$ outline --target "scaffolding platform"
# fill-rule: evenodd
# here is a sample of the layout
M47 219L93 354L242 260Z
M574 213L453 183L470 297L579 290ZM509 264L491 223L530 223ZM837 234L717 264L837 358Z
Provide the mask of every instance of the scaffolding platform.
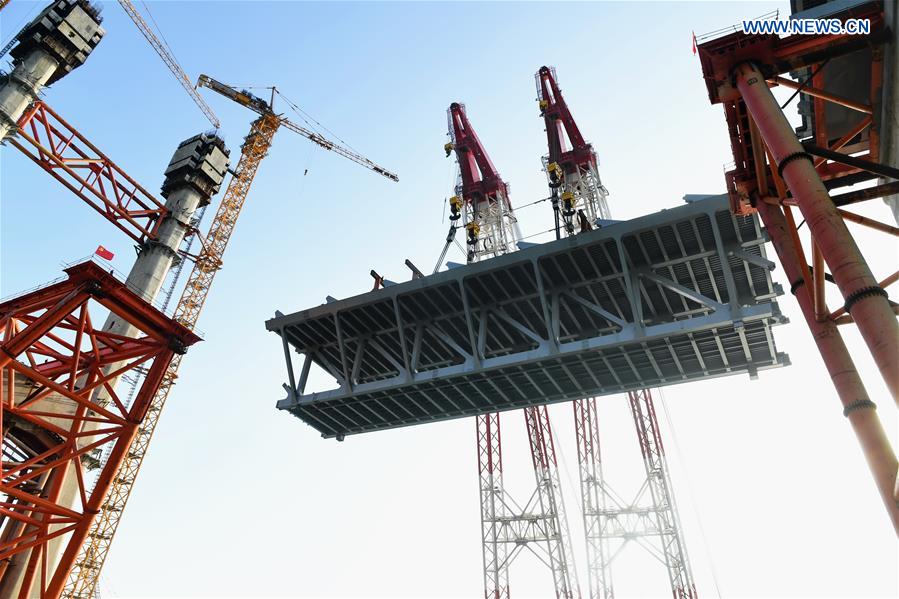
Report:
M652 387L743 373L754 377L759 370L790 364L787 355L777 352L771 326L785 322L774 299L783 292L770 276L774 266L763 250L766 239L756 216L734 216L729 209L727 195L696 197L679 207L439 273L287 315L279 313L265 327L281 336L288 370L287 398L276 403L329 438ZM305 393L312 363L330 373L340 386L334 390ZM305 357L295 370L291 349Z

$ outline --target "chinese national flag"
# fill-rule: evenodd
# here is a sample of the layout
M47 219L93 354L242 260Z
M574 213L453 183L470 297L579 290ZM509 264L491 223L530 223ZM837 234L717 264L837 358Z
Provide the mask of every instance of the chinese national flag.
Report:
M692 51L693 55L697 55L697 43L696 45L697 40L695 34L695 32L691 32L692 34Z
M96 248L95 254L102 258L106 260L112 260L114 257L114 253L104 247L105 246L100 245Z

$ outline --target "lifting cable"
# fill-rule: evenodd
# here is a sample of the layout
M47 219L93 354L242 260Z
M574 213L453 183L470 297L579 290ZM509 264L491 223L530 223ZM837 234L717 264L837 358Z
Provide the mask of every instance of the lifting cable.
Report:
M270 88L281 98L285 101L288 105L309 127L325 137L322 133L323 131L357 154L362 154L350 144L344 140L313 117L308 113L303 110L294 102L285 96L281 91L276 88Z
M666 399L663 391L661 387L657 388L663 409L665 420L671 435L677 458L683 472L683 477L686 483L691 511L695 517L702 542L704 551L710 570L717 597L721 599L722 595L719 585L717 571L711 552L696 502L686 464L683 458L675 428L669 412Z

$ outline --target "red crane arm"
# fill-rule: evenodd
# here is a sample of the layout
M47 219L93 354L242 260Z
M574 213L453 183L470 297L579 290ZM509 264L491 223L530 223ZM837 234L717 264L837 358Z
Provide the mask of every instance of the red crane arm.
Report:
M463 105L459 103L452 103L449 108L448 113L450 124L450 132L453 142L453 146L460 166L462 181L462 193L465 200L471 202L477 202L482 201L490 194L501 191L508 197L506 186L479 139L468 119Z
M591 145L585 141L563 97L556 81L553 69L543 65L536 75L541 113L545 122L549 151L549 161L557 163L568 172L570 166L591 162L596 159ZM572 148L567 148L565 139L566 134Z

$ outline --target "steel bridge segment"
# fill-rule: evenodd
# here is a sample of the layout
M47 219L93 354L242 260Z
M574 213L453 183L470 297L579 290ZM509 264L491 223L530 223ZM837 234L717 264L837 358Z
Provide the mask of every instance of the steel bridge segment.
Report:
M774 264L767 259L763 246L766 240L756 216L732 216L726 196L721 195L444 272L269 320L265 326L282 337L288 369L287 398L277 403L328 438L676 383L697 379L758 371L789 364L787 355L777 352L770 327L785 322L774 298L782 292L769 276ZM304 393L310 361L334 376L340 388L316 393ZM299 376L295 375L290 348L306 357Z

